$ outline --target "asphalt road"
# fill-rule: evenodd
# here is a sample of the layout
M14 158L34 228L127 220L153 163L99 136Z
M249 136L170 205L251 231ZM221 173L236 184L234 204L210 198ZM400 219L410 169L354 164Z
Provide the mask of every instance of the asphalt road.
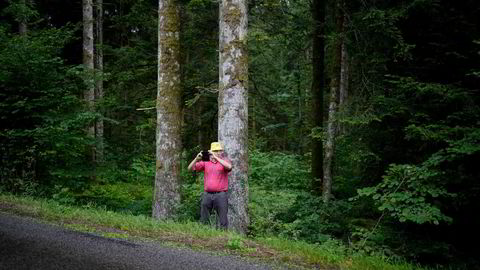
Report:
M81 269L91 270L98 269L206 269L266 269L279 268L268 265L245 260L234 256L216 256L211 254L193 251L189 249L166 247L156 243L105 238L97 235L72 231L52 225L43 224L30 218L20 217L0 212L0 269L16 270L21 269L37 270L50 269L74 270Z

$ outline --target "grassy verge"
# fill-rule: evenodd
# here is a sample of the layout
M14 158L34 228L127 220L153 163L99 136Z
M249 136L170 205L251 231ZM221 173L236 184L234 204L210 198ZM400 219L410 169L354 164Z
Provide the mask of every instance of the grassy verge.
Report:
M148 239L166 244L178 245L200 250L232 254L244 257L255 258L277 263L286 263L293 266L308 268L331 269L357 269L362 270L389 269L396 270L419 269L406 263L391 263L379 257L356 254L346 251L344 247L330 244L316 245L278 238L249 238L230 232L219 231L196 223L177 223L169 221L163 222L144 216L136 216L118 213L92 207L74 207L61 205L53 201L44 200L0 194L0 211L12 213L19 215L32 217L76 230L96 233L111 238L135 238Z

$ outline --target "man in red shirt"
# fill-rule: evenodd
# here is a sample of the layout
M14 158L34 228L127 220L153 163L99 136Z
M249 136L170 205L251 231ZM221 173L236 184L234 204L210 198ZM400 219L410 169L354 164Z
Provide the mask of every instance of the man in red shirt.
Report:
M201 206L201 221L204 223L208 223L209 217L213 208L217 213L221 228L227 229L228 225L228 220L227 216L228 212L228 174L233 168L231 162L224 153L222 144L219 142L212 142L209 152L210 161L202 161L202 153L200 152L193 161L189 164L188 169L191 170L204 172L204 191Z

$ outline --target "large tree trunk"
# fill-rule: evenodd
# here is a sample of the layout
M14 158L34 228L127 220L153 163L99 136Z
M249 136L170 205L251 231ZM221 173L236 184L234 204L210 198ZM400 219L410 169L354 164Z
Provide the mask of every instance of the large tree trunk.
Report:
M94 80L94 49L93 26L93 7L92 0L83 0L82 5L83 3L83 64L87 73L86 80L86 88L84 92L84 98L86 101L89 111L94 112L95 87ZM93 122L87 129L88 136L94 139L95 135L95 126ZM95 151L93 147L88 151L93 163L95 160Z
M96 69L95 94L95 104L102 100L104 96L103 83L103 0L96 0L96 37L95 60ZM96 121L96 125L95 130L97 142L96 153L96 161L101 163L104 159L104 123L102 117ZM96 107L97 111L98 113L98 107Z
M219 89L218 138L225 144L225 150L232 162L234 167L229 176L229 227L241 233L246 233L249 222L247 210L248 196L248 101L247 84L248 80L247 39L247 13L246 0L221 0L219 14Z
M156 168L155 185L152 214L154 218L163 219L169 218L173 216L176 208L180 201L179 187L181 159L181 121L182 117L181 112L181 101L180 46L180 11L175 0L159 0L158 56L158 79L157 112L156 149Z
M313 108L313 126L319 128L323 128L324 79L324 34L325 12L325 0L313 0L312 11L312 15L314 24L313 39L312 64L313 68L312 77L312 92L313 98L312 102ZM313 181L312 189L317 193L320 194L322 189L323 171L323 144L321 140L317 139L312 142L312 162L311 166Z

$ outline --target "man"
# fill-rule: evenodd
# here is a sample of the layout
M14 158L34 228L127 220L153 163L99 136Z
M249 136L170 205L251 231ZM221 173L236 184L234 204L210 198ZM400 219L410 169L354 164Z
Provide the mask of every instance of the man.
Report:
M222 229L227 229L228 225L228 220L227 216L228 210L228 174L232 169L232 162L225 156L221 142L212 142L209 152L209 161L202 161L202 155L201 151L188 166L188 170L200 171L204 171L204 191L201 206L201 220L204 224L208 223L210 214L213 208L216 212Z

